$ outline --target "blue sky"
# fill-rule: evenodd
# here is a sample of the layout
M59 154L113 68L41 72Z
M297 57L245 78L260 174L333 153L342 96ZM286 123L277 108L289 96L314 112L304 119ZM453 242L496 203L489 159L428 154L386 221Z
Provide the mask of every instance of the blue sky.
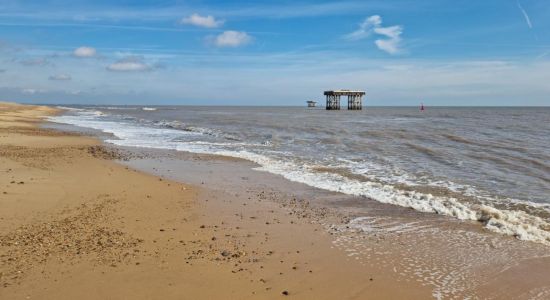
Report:
M460 0L268 1L167 1L1 0L0 5L0 99L44 103L137 104L288 105L302 105L306 99L322 100L322 90L343 88L367 90L367 105L416 105L421 101L430 105L550 105L550 3L546 0Z

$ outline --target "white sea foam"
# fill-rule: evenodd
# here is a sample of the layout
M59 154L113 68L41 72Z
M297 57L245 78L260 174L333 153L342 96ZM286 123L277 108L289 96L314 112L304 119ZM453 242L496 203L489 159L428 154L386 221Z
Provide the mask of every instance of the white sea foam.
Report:
M137 108L135 107L117 106L96 106L98 107L93 107L98 109L115 110L137 110Z
M185 131L168 128L158 128L101 119L101 113L96 111L76 111L76 115L66 115L51 117L51 121L70 124L100 130L114 135L116 138L105 141L116 145L164 149L228 156L245 159L254 162L260 166L256 169L280 175L289 180L306 184L313 187L346 194L367 197L379 202L412 208L418 211L441 214L454 217L463 220L474 220L483 222L489 230L496 232L515 236L520 239L544 243L550 245L550 224L539 217L530 215L522 211L497 209L488 205L475 205L463 203L452 197L435 196L414 191L405 191L398 189L394 185L372 181L360 181L352 179L333 173L316 171L313 165L294 160L289 153L263 151L258 154L249 150L246 143L230 143L231 147L225 144L190 141L186 142L187 137L205 134L197 131Z
M83 109L74 108L70 107L60 106L56 106L56 108L70 111L86 111Z

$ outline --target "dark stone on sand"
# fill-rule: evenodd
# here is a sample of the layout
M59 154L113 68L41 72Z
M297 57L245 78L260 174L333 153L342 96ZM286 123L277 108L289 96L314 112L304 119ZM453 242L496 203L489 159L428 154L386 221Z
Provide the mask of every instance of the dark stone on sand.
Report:
M223 250L221 253L222 256L226 257L230 255L230 252L226 250Z
M201 225L200 227L201 229L206 227L204 226L206 225Z
M283 292L282 290L282 295L288 296L289 294L289 292L285 290Z

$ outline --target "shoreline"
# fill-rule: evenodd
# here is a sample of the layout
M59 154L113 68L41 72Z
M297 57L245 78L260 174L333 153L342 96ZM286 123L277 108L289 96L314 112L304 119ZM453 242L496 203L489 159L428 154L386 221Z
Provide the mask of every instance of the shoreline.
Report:
M35 107L1 103L2 164L2 200L0 257L2 261L0 297L12 299L107 298L162 299L201 298L265 299L283 296L302 298L407 298L420 299L429 297L431 291L416 284L398 283L389 274L380 274L356 265L337 249L331 248L331 238L316 225L303 220L297 220L268 201L258 202L253 214L257 217L245 216L240 204L226 202L231 195L213 193L202 187L194 187L139 172L109 160L94 156L90 149L101 149L101 142L92 138L37 128L43 114L54 112ZM205 203L215 203L216 211L204 210ZM401 289L392 289L397 283ZM233 195L235 200L244 200Z
M546 269L550 264L548 248L540 244L520 240L485 230L476 222L467 222L440 215L428 214L409 209L382 203L362 197L351 196L319 189L303 184L289 181L280 176L251 169L256 165L251 162L169 150L160 150L130 149L145 154L124 163L136 169L179 182L192 182L197 185L203 184L239 194L244 186L247 191L263 193L267 188L270 201L278 203L279 207L321 226L332 238L332 245L360 264L391 273L400 282L417 282L430 289L434 298L443 299L462 297L510 299L530 299L534 297L530 293L534 285L550 286ZM514 275L527 267L533 272L528 276ZM186 176L184 170L201 176ZM546 296L545 287L538 291Z
M47 188L14 183L18 189L27 189L2 217L2 255L15 256L16 242L25 242L47 234L45 223L61 232L62 241L71 241L61 252L55 246L54 257L64 259L73 245L92 241L115 240L110 247L99 247L85 243L87 254L69 255L68 262L52 260L48 254L44 262L31 260L33 267L24 270L21 280L1 290L0 294L23 298L25 289L35 292L32 298L51 298L81 295L86 289L88 299L128 296L130 290L133 298L274 298L286 291L297 298L358 299L399 298L416 299L462 297L474 295L483 298L528 298L548 294L548 248L526 244L509 237L497 237L462 222L443 223L441 216L432 216L426 221L418 214L404 208L394 209L385 204L371 203L365 206L357 197L347 197L331 192L324 192L253 170L247 164L230 159L171 152L153 151L154 155L139 154L146 151L130 151L129 160L116 163L111 160L125 157L114 147L104 147L98 139L34 127L39 122L35 119L25 134L11 133L2 126L2 159L11 164L19 177L41 178ZM40 198L49 188L51 205L35 207L36 203L20 204L28 199ZM55 198L56 189L70 181L74 186L65 190L61 201ZM34 211L35 217L21 220L9 216L12 212L22 214ZM85 178L91 175L107 178L100 182L88 182ZM346 214L335 214L334 206L347 207ZM89 222L88 218L99 218L106 227ZM17 260L29 261L29 253L23 253ZM389 225L399 222L406 225L393 230ZM52 284L65 294L57 294L48 287ZM101 286L109 294L100 294L95 290ZM530 269L530 276L514 275ZM80 185L88 187L87 194L78 189ZM136 279L132 284L123 283L126 278ZM380 223L384 218L389 218L392 222ZM90 263L90 255L98 259ZM33 189L43 194L32 194ZM6 246L6 235L11 244ZM67 291L66 285L75 286Z
M69 124L85 132L102 132L98 135L105 143L123 147L133 147L172 150L239 158L256 163L257 169L285 177L289 181L302 183L319 189L372 199L380 202L440 215L445 215L464 221L476 221L486 229L523 240L528 240L550 245L550 237L548 231L548 204L531 202L529 194L530 184L524 189L512 189L513 184L478 188L475 182L467 183L468 169L478 173L475 168L461 168L464 176L444 181L446 171L442 173L439 164L447 165L441 151L432 152L429 148L416 146L414 141L402 141L397 144L408 148L412 147L419 152L404 160L410 165L405 172L386 159L400 160L400 152L387 149L387 154L371 156L367 150L364 158L353 158L354 154L344 151L341 162L331 162L325 159L338 153L338 140L326 135L327 129L308 113L295 112L308 120L307 132L319 133L324 137L317 141L296 130L295 124L286 129L267 119L265 132L273 132L265 136L253 124L254 110L250 111L250 117L244 117L246 128L239 121L234 125L228 116L211 118L206 112L196 108L183 109L174 107L172 112L143 113L139 110L123 110L121 114L93 108L86 109L72 109L62 116L50 118L53 122ZM402 136L399 124L387 123L393 129L386 132L370 127L359 135L357 142L350 142L358 155L363 150L357 147L367 140L366 149L373 147L375 152L388 146L383 137L394 136L400 140ZM449 142L446 147L455 148L454 142L462 143L457 155L468 161L463 155L478 157L469 147L483 145L452 134L440 134L437 129L428 134ZM284 140L293 141L279 137L290 132L296 136L300 144L295 147L285 144ZM478 178L479 182L503 182L508 178L487 176ZM282 118L294 112L270 111L258 112L258 114L279 114ZM310 146L318 143L331 150L316 151ZM378 122L385 122L386 118L372 115L368 118L377 118ZM472 164L478 166L485 163L482 159ZM540 198L540 191L535 188L533 194ZM520 150L517 146L503 149ZM455 164L461 165L464 160L456 160ZM322 153L330 154L324 158L318 155ZM342 144L343 151L351 146ZM427 161L422 156L426 154L430 156ZM349 132L342 132L349 139ZM525 195L516 199L513 195ZM503 145L494 145L500 150ZM419 142L430 139L419 138ZM415 116L409 116L414 123ZM306 154L301 151L310 148ZM240 114L233 111L229 115ZM451 168L449 174L455 173ZM372 135L374 140L368 138Z

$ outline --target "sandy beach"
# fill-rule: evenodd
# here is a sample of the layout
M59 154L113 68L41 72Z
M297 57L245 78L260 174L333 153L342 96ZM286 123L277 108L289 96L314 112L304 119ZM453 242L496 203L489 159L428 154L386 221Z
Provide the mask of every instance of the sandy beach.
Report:
M303 299L365 299L396 298L423 299L431 297L430 289L414 283L397 282L390 272L357 264L340 250L332 247L330 235L322 228L266 199L264 195L252 198L209 192L206 187L186 185L139 172L114 162L121 154L103 147L99 141L92 138L39 128L44 116L57 113L53 108L2 103L0 107L0 126L1 204L0 215L0 299L262 299L288 296Z
M447 299L471 297L482 299L545 299L549 294L548 267L550 263L547 246L485 231L476 222L458 222L444 216L430 215L369 200L316 189L263 172L252 171L253 164L235 158L170 151L152 151L110 146L93 137L78 132L49 129L45 117L63 112L50 107L0 103L0 299L232 299L271 299L281 297L304 299ZM372 231L359 230L354 221L369 221ZM392 220L384 225L380 220Z

